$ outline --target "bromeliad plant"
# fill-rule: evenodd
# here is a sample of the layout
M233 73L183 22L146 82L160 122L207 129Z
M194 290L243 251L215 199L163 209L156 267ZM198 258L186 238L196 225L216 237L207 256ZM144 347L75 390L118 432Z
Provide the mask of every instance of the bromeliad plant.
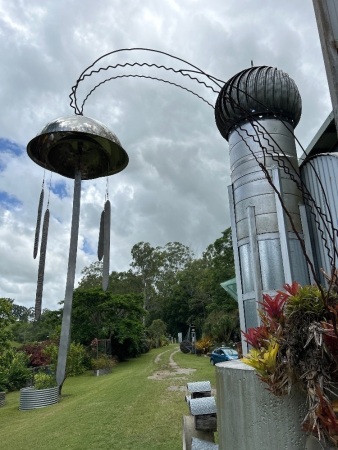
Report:
M246 341L252 347L244 362L255 368L260 379L268 385L268 389L275 395L280 396L289 394L293 384L298 383L307 393L308 411L301 427L306 431L312 433L319 439L329 439L338 449L338 420L336 416L338 401L338 335L337 331L338 305L338 294L333 289L323 300L323 290L315 286L302 286L295 282L284 286L285 291L278 291L274 297L263 295L263 300L260 304L260 311L261 325L256 328L252 328L243 334Z

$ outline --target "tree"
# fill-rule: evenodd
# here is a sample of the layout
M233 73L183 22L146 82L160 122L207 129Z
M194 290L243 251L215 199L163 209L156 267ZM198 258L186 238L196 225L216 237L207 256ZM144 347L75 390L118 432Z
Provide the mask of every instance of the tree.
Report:
M148 333L149 337L155 341L156 348L160 347L161 342L161 338L165 336L166 332L166 325L162 320L158 319L155 319L148 328Z
M159 295L164 299L170 295L176 279L179 273L184 271L193 260L193 253L190 248L178 242L168 242L161 250L161 263L159 267L159 272L156 278L156 289Z
M149 243L139 242L132 249L133 262L130 264L137 274L141 277L143 285L144 307L148 312L147 323L151 323L152 320L158 318L162 306L166 301L172 291L177 274L182 271L192 260L193 254L190 248L178 242L169 242L163 247L152 247Z
M238 303L222 288L220 284L225 281L234 278L235 274L233 250L232 244L231 229L229 228L222 233L222 237L217 239L214 243L208 246L202 257L207 261L211 269L210 304L207 306L208 316L205 321L203 330L206 334L210 334L217 342L229 342L229 340L240 340L240 335L239 322Z
M6 349L10 347L10 341L12 334L9 327L15 320L15 319L12 313L12 309L14 301L8 298L0 298L0 354Z
M34 309L33 307L29 308L27 308L21 305L17 305L13 302L12 309L12 314L14 317L16 321L26 322L30 321L28 320L34 318Z
M109 279L109 283L108 290L113 293L117 294L140 293L143 291L142 278L130 270L126 272L111 272ZM78 288L82 289L99 288L102 286L102 275L103 265L101 261L96 261L83 269L81 273L83 275L79 283Z
M87 266L81 271L82 277L79 283L79 288L83 289L87 289L99 287L102 285L102 280L103 262L101 261L97 261L93 263L92 263L88 266Z
M163 290L159 282L158 306L157 316L167 323L168 331L175 336L177 332L187 332L190 323L194 324L198 335L205 333L211 334L216 341L226 341L239 334L238 305L224 290L219 283L234 277L234 262L231 235L231 230L227 229L222 233L222 237L217 239L214 243L209 245L201 259L192 259L192 253L187 252L180 243L178 247L180 251L176 253L183 258L182 264L176 266L174 270L164 270L164 275L158 279L163 280L167 287ZM174 261L180 261L179 257Z
M110 275L110 279L109 286L108 290L112 293L116 295L133 294L142 294L143 290L142 278L130 270L126 272L112 272Z
M16 321L12 326L12 330L14 339L21 343L36 342L47 340L59 334L61 325L61 310L53 310L44 309L41 314L39 320L34 322Z
M72 339L85 345L89 345L94 338L101 339L111 339L113 353L122 358L136 355L141 352L144 335L144 328L142 322L144 311L142 306L143 302L142 295L136 294L115 295L108 291L105 292L98 288L92 289L78 289L74 290L73 302L72 325Z
M172 284L170 295L162 302L161 317L167 324L169 333L176 336L179 331L185 334L188 330L189 324L194 323L198 334L202 334L202 327L207 314L207 306L210 302L210 272L206 261L202 259L196 259L189 262L183 271L177 273L175 280Z
M143 290L143 306L146 311L150 308L151 300L156 295L154 287L162 261L162 255L159 247L155 248L151 246L148 242L140 242L133 246L131 252L133 260L131 266L135 271L135 273L141 277Z

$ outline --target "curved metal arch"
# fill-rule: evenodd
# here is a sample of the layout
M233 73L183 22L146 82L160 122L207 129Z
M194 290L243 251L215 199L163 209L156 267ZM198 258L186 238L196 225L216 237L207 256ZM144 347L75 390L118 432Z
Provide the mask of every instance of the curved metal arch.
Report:
M192 94L200 99L213 108L215 107L201 96L193 91L180 85L173 82L155 77L134 74L134 75L128 74L130 75L122 75L111 77L99 83L93 88L92 88L84 99L81 106L81 114L82 114L84 106L87 100L92 93L99 87L105 83L114 79L129 78L140 78L153 80L158 81L175 86Z
M72 89L72 93L68 96L71 100L70 105L74 110L76 115L82 115L84 102L79 109L76 96L79 85L86 77L90 77L92 74L101 72L101 71L110 69L110 68L139 66L155 67L160 69L164 69L168 71L172 71L183 76L187 76L191 79L218 93L219 91L208 85L196 77L194 77L189 73L198 74L206 77L220 89L225 82L205 72L196 66L183 59L162 51L151 49L138 47L136 48L129 48L114 50L103 55L97 59L82 72ZM122 52L131 52L133 51L143 51L165 55L171 58L184 63L191 67L193 69L179 69L179 70L161 65L145 63L132 63L118 64L113 66L101 67L90 71L98 62L111 55ZM201 96L177 84L176 86L186 90L192 93L205 101ZM97 87L102 84L102 82L95 86L95 87L92 91ZM158 79L158 81L169 82L165 80ZM85 98L87 99L90 94ZM108 79L104 81L110 81Z

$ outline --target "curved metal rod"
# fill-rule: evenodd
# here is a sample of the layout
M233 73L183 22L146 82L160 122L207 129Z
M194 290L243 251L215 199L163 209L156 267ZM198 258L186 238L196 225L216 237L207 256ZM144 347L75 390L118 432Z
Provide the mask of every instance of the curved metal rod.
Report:
M122 64L110 65L104 68L99 68L98 70L94 70L87 74L84 74L82 78L72 87L72 91L69 97L71 99L70 106L75 110L75 114L83 115L83 108L85 101L82 104L80 109L77 104L76 93L80 81L82 81L87 77L89 77L95 73L98 73L102 71L106 71L120 67L134 67L136 66L141 67L145 66L151 68L156 67L154 68L163 69L169 71L173 71L174 73L189 77L191 80L196 81L200 84L204 85L206 88L210 89L215 93L219 93L218 90L195 77L192 76L187 72L196 73L196 71L191 71L183 69L176 70L176 69L162 65L143 63L136 63L128 63ZM183 89L187 90L197 96L204 101L208 103L203 97L199 96L192 91L187 89L182 86L178 84L160 79L155 77L152 79L160 81L167 82ZM123 76L118 77L111 77L100 83L95 86L95 88L90 91L86 98L86 100L93 91L97 87L101 85L106 81L118 78L122 78ZM135 77L144 78L152 78L147 76L135 75ZM132 75L125 75L124 77L132 77Z
M82 72L76 83L72 88L72 92L69 97L71 98L71 107L75 110L75 114L81 114L80 110L77 104L76 93L79 83L87 76L91 76L85 73L92 68L100 61L106 57L117 53L124 52L141 51L145 51L153 53L162 54L178 61L181 61L196 70L190 72L198 73L205 76L220 88L223 86L218 83L224 83L224 81L220 80L215 77L211 75L206 73L196 66L181 58L177 57L165 52L157 50L145 48L140 48L127 48L115 50L107 53L101 56L97 59ZM186 72L190 71L187 69L182 69ZM92 71L93 74L95 71Z
M112 77L107 79L103 81L98 84L92 89L90 91L85 98L81 106L81 112L82 114L85 103L91 94L100 86L109 81L114 79L125 78L141 78L154 80L169 84L177 87L190 93L194 95L206 103L214 109L214 106L202 97L196 93L191 90L180 85L166 80L155 77L140 75L134 74L136 75L121 75Z
M216 81L218 81L224 83L222 80L218 80L218 79L208 74L198 67L181 58L172 55L166 52L161 51L153 49L144 48L138 47L134 48L127 48L115 50L107 53L103 55L96 60L82 72L78 80L81 80L86 71L93 67L98 62L104 58L113 54L126 51L132 52L133 51L145 51L155 53L162 54L171 58L182 62L195 69L196 69L197 73L204 75L209 78L217 85Z
M222 87L219 83L225 84L225 82L206 73L196 66L183 59L162 51L144 48L129 48L116 50L105 54L96 60L82 72L76 83L72 88L72 92L69 96L71 100L71 106L75 111L76 114L82 114L83 108L89 96L100 86L106 82L113 79L124 78L140 78L151 79L174 85L191 93L202 100L210 106L214 107L202 97L194 92L178 84L160 78L143 75L133 75L129 74L111 77L101 82L94 87L85 98L80 109L77 104L76 93L80 82L95 73L119 67L134 67L136 66L162 69L189 77L191 80L196 81L216 93L219 91L198 78L190 74L198 74L206 77L213 83L220 88ZM145 51L164 55L176 60L185 63L193 69L176 69L162 65L146 63L131 63L119 64L91 70L99 61L110 55L122 52L130 52L133 51ZM325 201L330 219L314 201L311 195L307 190L302 180L298 181L294 175L290 173L289 169L285 166L283 161L278 154L275 156L275 144L285 157L283 151L275 141L271 135L268 140L264 135L263 139L271 146L270 138L272 141L273 152L267 152L273 159L277 160L278 164L290 177L297 185L307 199L313 202L314 208L322 221L326 230L329 235L329 239L334 246L335 242L335 235L337 231L333 224L331 212L326 197ZM268 112L275 115L274 111L264 105L252 96L237 86L237 94L243 93L249 98L253 99L259 104ZM254 123L256 118L247 111L244 111L249 122ZM243 109L240 104L239 97L237 103L233 97L229 98L238 108ZM263 152L267 150L261 142L258 136L252 136L254 139L258 137ZM320 226L319 221L315 220L317 226L323 237L323 231ZM293 131L293 134L301 149L306 153ZM324 239L326 249L327 249L330 258L330 251L327 245L327 240ZM328 225L332 227L332 236L328 229ZM222 100L226 99L227 95L222 94ZM306 253L303 247L304 255L309 263ZM330 262L334 265L334 261L331 255ZM276 117L283 123L285 120ZM317 172L316 174L317 180L320 181ZM292 169L295 170L291 161L290 161ZM320 182L321 189L323 193L323 187ZM260 163L262 170L264 166ZM312 272L315 270L311 267ZM312 170L314 168L311 163Z

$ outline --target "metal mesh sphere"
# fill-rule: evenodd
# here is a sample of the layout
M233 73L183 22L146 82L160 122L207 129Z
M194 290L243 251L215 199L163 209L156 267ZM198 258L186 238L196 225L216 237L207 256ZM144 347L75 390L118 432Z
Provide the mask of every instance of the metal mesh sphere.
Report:
M109 130L105 125L98 121L84 116L75 115L68 117L61 117L47 124L39 134L27 144L27 152L31 159L37 164L47 169L60 174L69 178L74 178L76 170L80 170L82 180L91 179L115 174L123 170L127 165L129 161L128 155L122 147L116 135Z
M286 73L276 68L265 66L253 67L242 71L231 78L223 87L218 96L215 107L215 114L216 124L223 137L227 139L232 129L239 123L243 121L253 119L257 120L257 117L277 117L290 122L295 128L298 123L301 116L302 107L301 98L296 84Z

